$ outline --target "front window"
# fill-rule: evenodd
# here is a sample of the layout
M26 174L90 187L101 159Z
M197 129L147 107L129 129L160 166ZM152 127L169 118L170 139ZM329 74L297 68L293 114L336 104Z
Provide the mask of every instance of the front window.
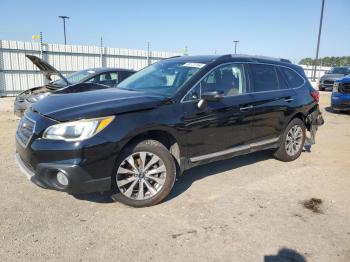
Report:
M140 91L144 91L154 93L171 96L176 93L179 88L183 86L189 79L201 69L206 64L200 63L185 62L171 61L164 61L152 65L134 74L119 84L118 88Z
M335 67L328 71L328 74L341 74L346 75L350 74L350 68L344 67Z
M65 78L67 79L69 83L74 84L78 83L89 76L90 76L96 73L95 71L91 70L82 70L69 75ZM61 79L54 82L53 83L53 84L62 85L66 85L65 81L62 79Z
M244 66L241 64L235 63L231 63L220 66L212 71L199 83L189 91L183 100L184 102L191 101L195 101L199 100L203 92L218 91L222 92L225 97L230 97L235 96L242 95L246 93L246 84Z

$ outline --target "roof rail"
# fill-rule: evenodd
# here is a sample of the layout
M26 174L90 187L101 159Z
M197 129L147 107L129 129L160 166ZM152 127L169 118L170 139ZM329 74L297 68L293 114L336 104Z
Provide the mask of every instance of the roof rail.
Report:
M216 61L219 61L227 59L232 58L232 55L226 54L227 55L222 55L216 58Z
M236 57L245 58L254 60L255 59L261 59L277 61L282 62L289 63L293 64L292 63L289 59L279 58L277 58L265 56L248 55L242 54L234 54L230 55L223 55L217 58L216 60L224 60L229 58Z
M175 58L180 57L182 56L178 55L176 56L168 57L161 60L165 60Z
M292 62L288 59L281 58L279 59L281 62L290 63L292 64Z

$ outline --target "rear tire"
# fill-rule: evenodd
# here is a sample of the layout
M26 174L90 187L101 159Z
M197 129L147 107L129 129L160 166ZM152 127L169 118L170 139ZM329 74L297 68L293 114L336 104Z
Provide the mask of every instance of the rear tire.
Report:
M145 140L126 147L122 152L116 163L115 174L112 178L113 183L112 187L116 191L112 198L114 200L133 207L142 207L151 206L160 203L170 192L174 184L176 177L176 167L175 162L172 156L165 146L159 142L154 140Z
M303 149L306 135L306 129L305 125L302 120L298 118L294 118L287 126L282 136L280 141L280 145L276 152L274 153L274 157L279 160L286 162L293 161L299 157Z

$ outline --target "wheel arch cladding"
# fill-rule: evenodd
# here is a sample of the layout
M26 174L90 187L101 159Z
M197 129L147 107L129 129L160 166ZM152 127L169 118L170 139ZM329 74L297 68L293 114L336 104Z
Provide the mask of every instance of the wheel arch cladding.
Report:
M136 134L128 140L128 141L122 149L122 150L126 147L132 144L135 144L142 141L147 139L154 140L158 141L159 142L166 147L173 156L178 164L180 164L180 158L182 157L183 151L176 138L169 132L162 130L156 129L152 129L154 130L149 130Z

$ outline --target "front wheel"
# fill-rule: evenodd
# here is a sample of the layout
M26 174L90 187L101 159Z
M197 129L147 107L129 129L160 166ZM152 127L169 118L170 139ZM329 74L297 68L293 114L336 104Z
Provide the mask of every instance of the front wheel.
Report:
M132 145L124 149L117 162L115 174L112 178L116 192L112 197L113 200L135 207L142 207L154 205L162 201L170 192L174 184L176 177L176 166L173 157L164 145L157 141L153 140L145 140Z
M301 119L295 118L289 123L284 132L281 138L280 146L274 154L275 158L282 161L288 162L297 159L300 155L304 146L306 129L305 125Z

